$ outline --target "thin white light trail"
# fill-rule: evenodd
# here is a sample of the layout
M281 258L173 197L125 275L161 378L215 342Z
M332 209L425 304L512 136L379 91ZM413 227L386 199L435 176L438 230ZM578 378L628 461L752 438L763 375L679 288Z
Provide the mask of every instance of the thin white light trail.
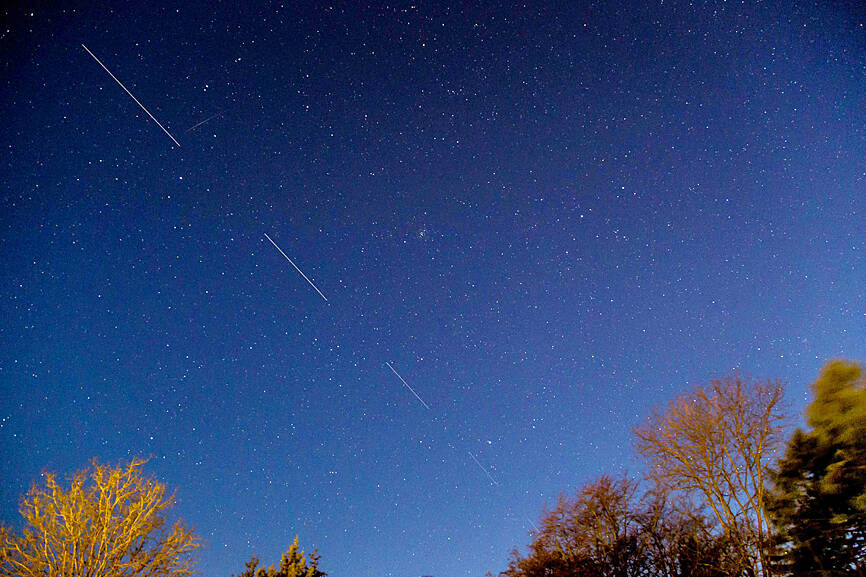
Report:
M189 132L209 121L223 114L221 113L223 112L219 112L197 123L193 126L186 130L185 132Z
M393 367L388 361L385 363L391 370L401 381L413 394L426 409L430 410L430 408L421 398L415 391L403 378Z
M94 59L127 93L169 137L178 147L182 146L179 143L168 131L144 106L111 72L83 43L82 46Z
M466 451L472 459L485 474L490 480L494 485L500 485L491 475L488 471L478 460L470 451Z
M266 232L264 235L273 245L303 277L316 291L327 303L328 300L322 292L316 286L286 254L271 238Z

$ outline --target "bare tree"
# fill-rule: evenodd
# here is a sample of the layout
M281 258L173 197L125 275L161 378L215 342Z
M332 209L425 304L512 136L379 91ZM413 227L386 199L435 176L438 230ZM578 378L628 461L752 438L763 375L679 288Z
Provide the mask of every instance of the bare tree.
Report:
M644 572L638 506L635 494L638 488L638 482L626 477L618 480L604 474L594 481L583 486L572 499L561 495L554 509L544 512L539 523L539 530L530 546L530 554L524 559L515 549L508 569L501 574L506 577L575 576L591 575L601 577L637 577Z
M641 484L638 480L624 476L618 479L605 475L581 487L574 497L561 496L553 509L544 512L525 557L516 549L512 551L507 568L499 577L727 577L743 575L738 564L731 557L732 546L729 539L712 531L716 522L686 501L675 502L665 490L657 487L640 496Z
M730 375L675 398L664 411L657 411L641 426L635 429L637 450L649 461L653 477L664 487L698 496L711 508L723 529L738 547L742 563L752 575L767 577L771 575L770 554L772 547L772 530L766 507L766 479L770 460L774 457L781 443L784 385L777 381L757 382Z
M58 483L54 474L45 474L45 487L34 485L21 502L20 512L26 522L21 536L17 535L8 527L0 527L0 575L22 577L184 577L193 574L191 554L201 545L198 539L178 521L171 527L166 526L165 511L173 505L174 496L166 496L166 486L141 475L143 460L133 460L128 465L115 468L101 465L94 459L91 468L80 471L71 478L68 490Z

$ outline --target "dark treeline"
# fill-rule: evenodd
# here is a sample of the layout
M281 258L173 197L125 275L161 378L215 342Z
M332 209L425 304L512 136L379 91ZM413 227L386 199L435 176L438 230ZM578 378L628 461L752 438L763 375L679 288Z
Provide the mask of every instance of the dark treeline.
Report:
M644 478L605 475L579 488L573 496L561 496L555 506L543 513L525 555L514 549L502 577L677 577L866 576L866 377L860 365L842 360L827 363L812 386L813 399L806 412L807 430L798 428L786 439L783 383L776 381L755 381L730 375L680 395L634 430L634 446L648 467Z
M261 567L257 569L260 559L254 556L246 565L246 570L237 577L326 577L327 573L319 570L318 566L320 557L315 551L308 555L302 550L300 550L297 536L282 558L278 569L272 565L267 568Z
M515 548L501 577L836 577L866 577L866 377L862 366L849 361L828 362L812 385L813 399L806 412L806 429L797 429L787 437L782 382L755 381L732 375L692 389L658 409L634 430L634 447L647 464L643 478L606 474L580 487L573 496L562 496L542 517L524 556ZM0 577L23 577L113 575L128 577L192 577L196 551L203 542L179 520L170 525L165 514L175 501L163 484L142 474L143 459L112 467L96 461L62 483L50 472L22 498L20 510L24 523L20 532L0 522ZM322 577L318 554L301 551L296 538L277 566L261 567L254 556L239 577Z

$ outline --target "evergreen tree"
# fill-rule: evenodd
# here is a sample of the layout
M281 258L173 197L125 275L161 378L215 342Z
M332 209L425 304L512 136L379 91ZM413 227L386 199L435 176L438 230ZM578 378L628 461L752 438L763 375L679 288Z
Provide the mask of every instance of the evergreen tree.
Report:
M256 569L260 560L255 557L245 564L246 570L237 577L326 577L326 573L318 569L319 557L315 551L309 555L299 549L297 536L289 548L283 555L280 564L279 571L271 565L267 569L261 568Z
M807 432L798 429L790 439L786 452L773 476L774 483L770 508L771 514L788 542L790 571L801 576L866 575L866 377L861 366L846 361L833 361L824 366L817 381L812 385L814 399L807 409L807 421L812 430Z

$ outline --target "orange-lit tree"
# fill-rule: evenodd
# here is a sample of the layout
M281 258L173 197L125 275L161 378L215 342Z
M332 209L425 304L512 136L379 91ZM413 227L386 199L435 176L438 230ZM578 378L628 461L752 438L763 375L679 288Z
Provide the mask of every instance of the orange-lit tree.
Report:
M21 501L20 512L26 522L19 536L10 527L0 526L0 575L22 577L183 577L193 574L193 553L200 545L199 540L179 520L169 527L164 514L174 503L174 495L167 495L165 485L143 476L141 468L145 461L133 460L125 466L111 467L99 464L95 459L90 468L80 471L70 478L68 488L61 486L54 474L45 474L44 486L34 485Z
M772 527L768 514L766 484L770 462L780 447L783 416L783 385L779 382L759 382L732 376L713 381L673 400L664 411L657 411L641 426L635 429L637 450L648 460L654 479L668 489L685 492L697 498L711 508L728 537L738 545L740 561L747 574L766 577L772 574L771 555L774 539Z

